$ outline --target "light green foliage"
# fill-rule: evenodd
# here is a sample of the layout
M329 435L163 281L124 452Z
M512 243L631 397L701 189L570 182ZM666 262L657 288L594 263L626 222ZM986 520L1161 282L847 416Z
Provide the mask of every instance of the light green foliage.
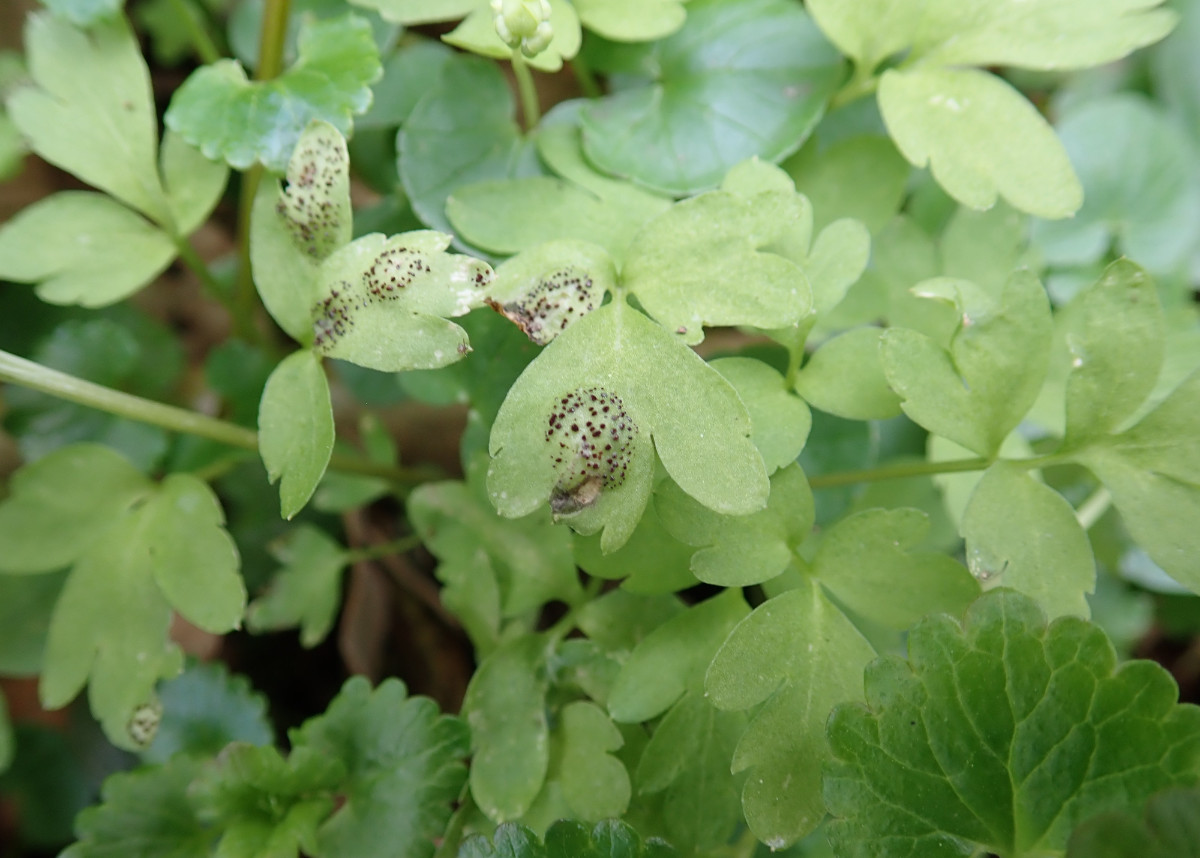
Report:
M272 553L282 566L276 574L267 592L254 600L249 607L246 616L247 628L256 633L299 627L301 645L312 648L325 639L334 623L341 600L342 572L350 560L342 546L317 527L303 523L289 534L287 540L272 546Z
M383 59L383 75L372 88L373 100L368 111L356 119L355 126L360 131L371 129L394 129L405 122L424 93L436 85L445 67L457 54L438 41L415 39L405 44Z
M1036 222L1034 238L1049 263L1064 266L1079 266L1101 261L1112 244L1154 273L1170 273L1193 252L1200 235L1200 176L1193 148L1195 144L1162 108L1139 96L1123 93L1092 101L1069 113L1058 125L1059 134L1084 187L1084 204L1073 219L1055 222Z
M714 360L709 364L729 381L745 405L750 415L753 441L762 456L769 474L794 462L802 450L811 426L811 416L803 401L787 392L783 376L759 360L737 357Z
M352 14L338 18L312 21L300 31L297 61L273 81L250 81L239 63L228 59L198 69L176 92L164 119L168 126L209 157L242 169L259 162L275 173L283 173L301 134L315 118L329 123L344 135L350 133L353 115L365 112L370 104L370 85L382 74L378 53L368 22Z
M577 54L581 43L580 20L572 4L565 0L548 0L550 9L549 23L552 35L550 42L537 51L521 49L529 65L546 72L554 72L560 70L564 60L569 60ZM499 37L496 16L487 0L477 0L471 12L456 29L444 36L445 42L481 55L498 59L508 59L514 50Z
M1200 139L1200 85L1200 56L1191 48L1200 37L1200 5L1194 0L1180 0L1172 5L1181 17L1179 24L1167 39L1152 52L1151 66L1156 94L1169 105L1185 127L1191 130L1193 139Z
M874 662L866 672L867 706L845 704L835 709L827 730L836 761L828 767L824 794L835 819L828 833L839 855L876 855L881 837L898 853L914 856L965 856L987 851L1008 856L1028 856L1061 852L1074 825L1101 810L1139 804L1160 788L1194 782L1200 753L1200 708L1176 705L1177 689L1167 672L1151 662L1134 662L1118 668L1112 647L1098 628L1076 618L1061 618L1048 626L1036 603L1018 593L995 591L975 603L962 626L944 615L926 618L908 636L908 662L892 655Z
M796 390L806 401L825 412L849 419L884 419L901 414L900 399L887 383L880 357L881 330L870 327L858 327L850 330L820 345L797 375Z
M454 20L464 17L473 9L481 5L479 0L355 0L355 5L376 10L383 17L387 20L406 25L412 25Z
M178 676L159 686L159 696L163 709L163 716L153 741L140 755L144 762L165 763L178 752L196 756L215 755L229 742L242 742L254 745L267 745L273 741L273 732L267 716L267 699L254 691L245 677L233 674L221 663L192 663Z
M314 508L324 512L345 512L368 504L391 493L392 485L386 478L337 472L327 470L313 497ZM358 428L360 441L366 460L380 465L389 466L397 464L398 452L395 441L382 421L370 412L364 412L360 418Z
M882 360L890 385L902 396L904 412L917 423L984 456L992 455L1034 402L1044 378L1051 337L1051 319L1048 301L1039 281L1027 271L1014 272L997 298L975 294L964 286L951 285L961 318L948 352L926 335L903 329L891 329L882 336Z
M645 594L672 593L695 584L696 579L690 570L690 562L695 549L672 536L664 527L656 510L653 496L636 527L625 544L610 553L603 552L600 535L585 536L576 534L574 538L575 562L589 574L605 579L625 579L621 587L628 592Z
M769 487L761 457L751 441L749 416L728 383L681 343L619 298L572 326L545 349L512 388L497 417L489 446L494 457L488 477L489 497L503 516L524 516L550 498L561 514L574 510L593 517L583 529L588 533L606 525L602 548L614 550L624 543L634 528L650 495L653 468L650 441L670 476L689 494L714 511L737 515L755 511L765 505ZM594 395L618 417L596 417L613 436L613 452L592 447L592 435L569 427L587 419ZM694 413L704 413L709 421L704 431L696 433L688 417ZM557 412L562 429L547 432L548 419ZM597 474L578 481L575 468Z
M318 357L310 350L298 350L283 360L272 373L263 392L258 421L260 454L271 481L280 480L281 514L289 520L307 503L323 474L332 452L334 437L334 425L328 383Z
M81 27L89 27L116 13L122 8L124 0L46 0L45 5L57 15Z
M779 849L811 833L824 816L821 794L821 766L829 753L824 740L824 724L834 703L857 698L860 672L875 651L815 582L800 577L796 587L762 604L733 630L714 658L704 681L708 700L722 710L740 711L754 709L750 724L738 743L731 765L734 772L749 770L742 792L742 807L751 831L768 846Z
M1107 811L1081 824L1072 834L1067 846L1066 858L1195 858L1200 855L1200 789L1169 789L1153 796L1146 805L1143 818L1137 818L1126 810Z
M1059 493L1040 482L1018 466L1000 462L990 467L976 486L963 516L960 528L966 543L967 566L986 589L1003 586L1033 597L1050 617L1071 614L1086 618L1090 615L1086 597L1095 587L1095 565L1090 544L1069 503Z
M740 587L760 583L782 573L792 560L792 551L808 534L813 524L814 510L812 495L803 472L797 464L776 471L771 480L771 492L766 509L747 516L736 517L719 515L683 493L674 483L666 482L656 492L655 507L668 533L687 544L701 547L691 558L690 567L696 578L706 583L727 587Z
M586 28L606 38L618 41L647 41L664 38L682 27L686 14L683 5L687 0L575 0L575 6L581 22Z
M524 826L513 824L501 825L491 839L481 836L470 838L463 845L459 854L460 858L668 858L675 853L668 845L657 839L651 839L644 842L630 826L615 820L598 823L590 830L578 822L563 820L554 824L546 833L544 843L539 841L535 833Z
M581 113L584 147L589 159L606 172L628 177L645 186L679 195L713 188L733 165L755 155L774 162L794 151L813 128L842 73L841 61L799 6L779 0L691 0L683 28L661 41L630 48L622 56L620 70L652 71L652 78L586 106ZM593 64L607 72L602 52ZM696 45L719 45L706 51Z
M556 780L566 809L572 818L590 822L619 817L626 811L631 793L630 779L623 763L611 754L625 743L620 732L602 709L587 701L574 701L560 709L559 722L552 737L551 750L550 777Z
M917 509L868 509L840 520L825 535L812 562L812 574L842 603L862 617L895 629L904 629L926 614L939 611L960 612L979 592L978 586L964 567L945 554L915 550L929 530L929 518Z
M881 230L898 211L903 198L910 167L891 142L885 137L861 135L834 142L823 148L817 140L811 140L798 152L781 164L795 182L796 188L812 202L814 213L814 228L819 231L834 221L846 217L861 221L873 235Z

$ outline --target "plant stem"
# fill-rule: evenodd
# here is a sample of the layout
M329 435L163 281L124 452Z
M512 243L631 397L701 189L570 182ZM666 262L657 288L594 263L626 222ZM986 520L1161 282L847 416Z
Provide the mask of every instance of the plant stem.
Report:
M364 546L346 552L346 558L350 563L374 560L393 555L406 553L421 544L420 536L409 535L404 537L386 542Z
M856 65L853 77L834 95L830 102L829 109L834 110L875 92L879 83L879 77L873 74L873 70Z
M172 4L178 17L182 20L198 56L204 64L211 64L220 60L222 55L210 35L194 6L183 0L172 0Z
M518 49L513 49L511 63L517 85L521 103L525 129L530 130L536 127L540 120L540 109L537 92L530 69L524 57Z
M1088 530L1107 512L1111 505L1112 497L1107 488L1100 486L1076 509L1076 517L1083 529Z

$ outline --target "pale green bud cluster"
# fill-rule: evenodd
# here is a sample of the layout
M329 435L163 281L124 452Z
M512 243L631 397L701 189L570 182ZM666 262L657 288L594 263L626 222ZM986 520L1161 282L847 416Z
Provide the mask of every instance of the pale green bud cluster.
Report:
M548 0L491 0L496 30L501 40L514 49L519 49L526 57L533 57L547 48L553 38L553 29L550 21L551 9Z

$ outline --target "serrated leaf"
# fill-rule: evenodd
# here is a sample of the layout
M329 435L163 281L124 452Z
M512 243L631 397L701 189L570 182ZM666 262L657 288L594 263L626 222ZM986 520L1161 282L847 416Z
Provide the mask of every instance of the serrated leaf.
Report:
M650 439L668 473L684 490L711 509L727 514L745 514L764 507L769 489L761 457L750 439L750 424L743 405L723 378L664 330L619 299L587 315L548 346L511 388L493 428L490 444L493 460L488 478L490 499L503 516L524 516L550 498L560 513L581 511L590 532L605 526L604 550L615 550L629 537L648 500L653 475ZM617 417L597 415L597 428L614 450L593 449L593 436L569 427L587 421L593 395ZM710 427L698 435L684 418L697 410L707 415ZM557 413L559 421L547 432L547 420ZM578 480L576 470L583 469L584 479Z
M311 351L304 349L295 352L283 360L272 373L263 392L259 414L259 444L261 456L271 481L280 480L281 515L289 520L306 504L319 482L331 455L335 432L328 383L318 357Z
M598 823L590 829L577 822L562 820L552 825L545 835L544 845L530 829L513 823L500 825L491 839L478 835L467 839L460 849L459 858L668 858L674 854L673 850L661 840L652 838L644 842L630 826L617 820L610 820Z
M81 444L64 448L17 471L9 485L9 495L0 506L0 542L5 546L0 558L0 570L9 574L48 572L66 566L81 557L129 508L153 490L150 481L118 454L105 447L92 444Z
M1024 270L1013 273L991 309L959 294L960 324L947 352L927 336L907 329L891 329L882 336L881 357L889 384L903 398L902 407L910 419L984 456L992 455L1033 404L1044 378L1051 340L1051 319L1048 299L1036 277Z
M520 817L529 809L545 781L549 760L549 735L545 698L548 688L545 660L546 641L542 636L526 635L505 643L480 664L469 684L461 711L471 731L472 764L470 770L471 793L478 807L490 818L499 822Z
M421 697L408 697L404 684L389 678L372 691L364 678L356 677L348 680L324 714L308 720L289 735L293 747L344 761L348 775L342 790L347 800L318 831L319 854L333 858L429 858L433 853L433 839L441 835L465 780L463 760L469 750L466 725L456 717L440 714L434 701Z
M1091 616L1086 596L1094 590L1096 577L1095 563L1089 541L1070 504L1057 492L1036 480L1019 466L998 462L989 468L973 492L959 527L965 540L968 567L986 589L1004 586L1033 597L1051 618L1063 615Z
M1126 809L1109 811L1087 820L1073 831L1067 845L1066 858L1195 858L1200 855L1200 790L1179 788L1162 791L1150 799L1141 818L1135 817Z
M621 273L624 284L655 319L693 345L703 340L703 325L749 325L766 329L792 325L810 312L812 297L804 272L791 261L770 251L769 245L799 217L803 206L795 192L779 191L766 192L747 198L724 191L714 191L677 204L643 226L630 248Z
M771 480L771 492L766 509L747 516L723 516L708 509L682 492L674 483L666 483L656 491L656 509L667 531L678 539L700 548L691 558L690 567L696 578L706 583L727 587L740 587L760 583L781 574L791 564L793 547L801 542L811 529L814 518L813 496L803 472L797 464L776 471Z
M762 456L769 474L794 462L802 450L811 426L811 416L804 402L787 391L783 377L775 370L761 361L748 358L733 357L715 360L710 363L734 388L745 405L751 418L752 440Z
M814 126L843 74L840 59L799 6L777 0L692 0L684 27L662 41L630 48L629 64L643 73L649 69L654 78L590 104L581 113L585 153L592 162L605 171L630 178L647 187L682 196L715 187L732 166L753 156L776 162L796 149Z
M171 237L136 213L107 196L87 191L65 191L48 196L25 208L0 229L0 277L17 282L35 283L39 298L53 304L79 304L86 307L105 306L126 298L162 273L177 254Z
M1084 203L1073 219L1057 222L1035 221L1034 239L1050 264L1078 266L1100 261L1113 245L1153 272L1169 273L1186 260L1200 238L1200 172L1196 168L1194 144L1168 113L1143 97L1125 93L1094 100L1067 115L1058 125L1058 133L1084 188Z
M342 546L317 527L303 523L288 535L287 540L273 547L272 553L283 566L276 574L268 590L250 605L246 618L248 628L255 633L299 626L301 646L313 647L325 639L333 625L341 602L342 572L351 560Z
M215 755L231 741L265 746L273 742L273 731L267 715L267 699L252 689L246 677L233 674L221 662L191 663L182 674L159 687L159 697L164 711L154 741L141 754L142 761L152 763L165 763L179 752L196 756Z
M927 514L915 509L870 509L844 518L827 531L812 562L812 574L843 604L861 616L895 629L904 629L926 614L939 611L961 612L979 592L978 585L962 565L944 554L914 550L928 532L929 520Z
M821 344L798 374L796 380L796 391L814 407L843 418L862 420L891 418L901 413L900 399L888 384L880 358L881 329L860 326Z
M759 705L731 760L734 773L750 769L742 794L742 807L751 831L771 848L779 849L810 833L823 820L820 767L830 754L824 740L824 724L835 703L858 698L860 669L874 656L874 649L810 579L801 578L797 587L762 604L735 628L715 656L704 680L708 699L721 710L742 711Z
M525 58L528 65L545 72L558 72L562 67L563 61L572 59L578 52L581 41L580 21L574 6L566 0L548 0L550 11L549 21L553 34L550 43L534 56ZM447 43L493 59L511 59L513 49L499 38L495 23L496 13L489 4L480 0L460 25L442 38Z
M1064 218L1078 210L1082 202L1082 190L1060 141L1036 109L1008 84L987 73L971 69L930 69L887 70L879 81L879 105L889 131L898 148L915 167L929 166L935 179L956 200L975 209L988 209L1001 197L1016 208L1046 218Z
M216 839L215 833L202 822L188 798L188 788L200 770L200 762L186 756L175 757L167 766L146 768L113 774L105 780L101 796L102 804L81 811L76 823L77 842L62 853L63 858L153 858L210 858Z
M122 15L111 16L84 31L55 16L43 13L27 17L25 41L30 70L36 85L15 90L6 101L9 114L39 156L126 203L159 223L169 224L172 218L157 167L157 127L148 71L132 29Z
M339 18L309 21L300 31L297 61L272 81L250 81L237 62L225 59L196 70L175 93L164 118L166 125L204 153L209 159L222 160L235 168L244 169L257 162L276 173L283 173L302 133L313 119L328 122L344 135L351 133L353 115L365 112L371 101L370 85L381 75L379 56L368 22L349 13Z
M814 228L818 230L841 218L852 218L864 224L872 234L879 232L897 212L904 195L905 184L912 169L887 137L861 135L838 141L823 147L811 142L782 164L795 183L796 188L811 201L814 212ZM815 5L810 5L810 11L815 15Z
M945 615L926 619L908 635L908 663L894 656L879 659L868 668L865 681L868 706L838 706L827 728L835 760L827 769L825 795L834 818L828 834L839 855L873 855L880 836L907 855L1037 854L1061 851L1075 824L1099 811L1141 802L1158 789L1193 781L1200 756L1200 708L1176 705L1177 689L1167 672L1151 662L1133 662L1116 669L1116 656L1101 630L1077 618L1063 617L1048 625L1034 601L1015 592L995 591L975 602L962 627Z

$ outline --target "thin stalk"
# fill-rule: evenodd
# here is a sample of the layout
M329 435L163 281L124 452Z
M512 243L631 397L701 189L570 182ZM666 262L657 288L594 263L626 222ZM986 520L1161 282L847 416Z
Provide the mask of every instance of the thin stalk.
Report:
M833 97L830 102L829 110L834 110L875 92L879 84L879 77L875 75L871 69L856 65L853 76Z
M199 17L195 8L184 0L172 0L172 4L178 17L182 20L188 32L189 37L198 56L204 64L212 64L222 59L222 54L213 41L204 23Z
M354 563L364 561L370 561L394 555L406 553L421 544L420 536L410 535L404 537L381 543L363 546L346 552L347 561Z
M530 69L524 57L518 49L513 49L511 63L518 89L524 120L525 129L530 130L536 127L540 120L540 107L537 92Z
M1110 493L1105 487L1101 486L1094 491L1079 507L1076 511L1076 517L1083 530L1088 530L1108 511L1112 502L1112 497Z
M597 578L591 578L584 589L584 597L571 606L565 615L549 628L545 633L548 639L556 644L576 627L580 610L590 603L599 595L604 583L603 579Z

